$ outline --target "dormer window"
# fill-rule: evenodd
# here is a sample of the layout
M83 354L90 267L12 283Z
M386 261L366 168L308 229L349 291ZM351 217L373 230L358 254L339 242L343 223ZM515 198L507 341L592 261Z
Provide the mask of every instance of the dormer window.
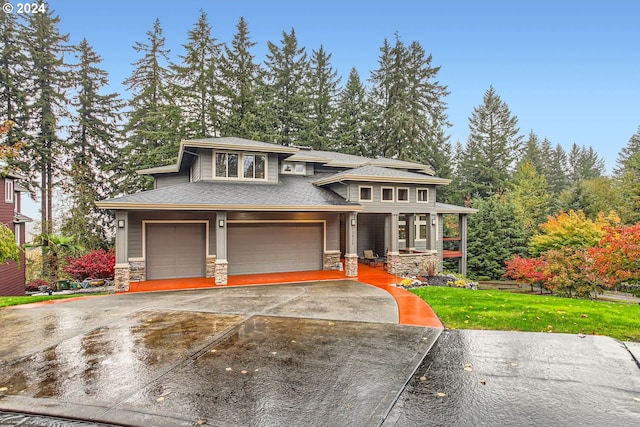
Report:
M5 202L8 203L13 203L14 201L14 182L12 179L6 178L5 183Z
M266 154L242 153L220 152L214 152L214 178L219 179L225 179L223 178L234 179L265 180L266 176L267 158Z
M282 161L281 174L285 174L306 175L306 163L302 162L298 162Z

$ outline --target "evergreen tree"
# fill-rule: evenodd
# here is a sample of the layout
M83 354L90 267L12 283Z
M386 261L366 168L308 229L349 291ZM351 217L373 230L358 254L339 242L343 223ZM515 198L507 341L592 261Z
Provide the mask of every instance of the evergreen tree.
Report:
M539 174L544 174L546 168L545 165L547 159L543 153L543 149L542 144L539 140L538 136L531 130L527 140L524 143L521 156L518 162L518 166L528 162Z
M223 109L217 95L221 90L219 63L221 56L220 46L211 35L212 30L205 12L201 10L200 18L188 35L188 43L183 45L186 54L178 56L182 60L181 64L172 64L173 78L175 82L174 89L175 97L173 101L179 105L182 117L182 137L188 139L216 136L220 135L221 122L224 116Z
M378 141L377 154L386 157L412 161L417 160L420 154L435 146L440 142L442 128L448 126L444 97L448 95L447 87L434 80L441 67L432 66L432 58L416 40L407 47L397 34L395 45L391 46L386 38L380 50L379 68L371 73L372 89L370 99L377 131L374 138Z
M29 65L22 36L24 36L26 30L18 21L17 14L5 13L0 13L0 121L9 120L15 124L8 129L6 137L0 143L7 146L13 146L27 136L25 132L28 122L26 94L28 80L24 74Z
M147 32L148 44L137 42L133 47L136 52L141 52L143 56L132 65L136 67L131 76L124 82L133 95L129 103L128 121L124 129L128 144L123 148L121 156L124 161L123 168L119 172L122 178L121 191L128 193L150 188L151 179L136 176L136 170L164 165L176 160L178 146L181 136L179 132L180 108L173 104L170 91L171 74L167 67L169 50L164 48L165 42L159 20L156 19L152 31Z
M512 115L507 104L501 100L492 85L485 93L483 97L483 104L475 108L469 121L470 132L459 172L462 176L463 182L462 190L468 195L484 198L506 187L516 163L520 148L522 137L518 135L517 117Z
M41 210L41 229L43 234L50 234L53 230L53 191L60 173L63 150L63 141L59 135L59 119L67 115L65 90L70 86L70 73L64 62L64 54L70 51L69 37L60 33L58 26L60 20L58 16L54 16L54 11L50 9L46 12L27 15L27 26L23 43L28 47L28 66L22 72L25 76L29 76L29 86L27 92L27 98L31 103L29 107L30 127L29 132L30 136L23 152L24 167L32 178L39 179Z
M634 224L640 221L640 152L628 156L624 161L621 174L618 179L618 188L623 201L621 205L620 212L622 221L626 224Z
M325 52L323 46L320 46L319 50L313 50L310 62L310 79L309 86L310 108L309 126L304 137L305 143L315 149L321 150L329 148L333 139L334 127L336 120L335 105L334 105L338 92L338 87L340 79L331 65L331 54Z
M302 137L309 126L309 88L310 64L304 47L298 47L298 41L293 27L290 33L284 32L280 47L269 41L265 73L266 84L261 111L264 140L284 145L304 144Z
M84 39L77 48L78 63L74 74L76 91L70 102L77 113L71 117L69 132L67 156L70 168L66 172L68 178L63 185L66 194L70 197L71 205L64 218L62 226L62 235L76 236L76 243L86 248L107 248L110 225L110 217L105 211L96 208L94 202L108 197L114 189L110 187L111 175L108 171L113 169L113 163L117 155L117 143L119 139L119 131L118 124L121 119L120 112L124 106L117 93L101 94L101 90L108 85L108 73L98 67L102 60Z
M252 139L258 139L259 126L258 121L258 101L261 90L261 70L259 65L254 62L255 57L250 50L257 44L250 40L248 28L244 18L240 18L237 27L237 31L231 43L231 48L225 45L225 53L222 58L222 84L221 93L226 103L227 116L222 124L222 134L228 136L234 136Z
M614 176L619 177L624 175L627 164L628 159L640 152L640 126L639 126L636 133L632 135L628 142L626 146L622 148L617 157L616 166L614 170Z
M468 251L468 268L469 276L475 278L500 279L504 273L505 261L511 259L514 254L525 255L527 251L522 224L518 221L514 204L503 193L496 193L485 199L473 199L473 207L478 209L478 213L469 216Z
M556 196L557 196L570 185L568 177L566 173L567 169L567 155L561 145L557 144L555 148L551 150L551 144L546 138L542 145L543 154L547 161L544 168L543 173L549 185L549 190Z
M575 184L583 180L589 180L597 178L603 175L605 171L605 167L604 160L599 157L592 147L579 147L574 142L568 155L568 175L572 184Z
M368 107L367 96L366 90L356 69L352 68L346 83L338 95L336 115L337 119L334 144L331 148L340 152L363 156L370 156L372 152L371 141L369 136L371 125L371 118Z

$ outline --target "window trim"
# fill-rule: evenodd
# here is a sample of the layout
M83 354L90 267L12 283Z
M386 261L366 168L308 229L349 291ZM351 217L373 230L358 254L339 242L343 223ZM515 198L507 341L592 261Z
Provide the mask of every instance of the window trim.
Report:
M212 176L214 180L250 181L268 181L268 154L259 152L248 152L226 151L221 150L212 152ZM238 161L237 165L238 173L238 177L221 176L217 176L217 154L226 154L224 155L234 154L238 156ZM254 157L253 167L254 175L255 177L255 167L256 163L255 158L259 156L264 156L264 178L246 177L244 175L244 159L245 155ZM228 168L228 156L227 158L227 170ZM228 176L228 170L226 172Z
M428 236L429 232L428 226L429 220L429 215L423 214L417 214L416 217L414 224L415 228L415 241L421 241L419 242L427 241ZM421 224L425 226L425 237L423 238L420 237L420 228ZM420 217L424 217L424 220L421 220Z
M405 215L400 215L398 221L398 241L400 242L404 242L406 247L407 228L407 224L406 217ZM403 239L401 236L402 233L400 231L401 229L405 229L404 230L405 237Z
M383 186L385 187L381 187L380 199L382 203L391 203L395 202L395 188L393 187L389 187ZM385 190L391 190L391 199L384 199L384 194Z
M409 203L410 201L410 189L407 187L398 187L396 193L396 199L398 203ZM404 200L400 199L400 191L402 190L406 191L406 197L408 197Z
M15 199L15 194L14 196L15 188L14 180L10 178L5 178L5 202L8 203L14 203Z
M430 193L429 188L419 187L420 188L416 188L416 202L419 203L429 203ZM427 194L426 200L420 200L419 195L421 191L426 191L426 196Z
M293 175L306 175L306 162L300 162L286 161L286 160L282 162L280 170L282 174ZM290 166L293 168L289 171L285 170L286 166ZM298 166L302 166L302 171L298 171Z
M359 186L358 187L358 200L361 202L365 202L369 203L373 202L373 186L365 186L361 185ZM368 199L363 199L362 196L362 189L366 189L365 188L370 190L370 198Z

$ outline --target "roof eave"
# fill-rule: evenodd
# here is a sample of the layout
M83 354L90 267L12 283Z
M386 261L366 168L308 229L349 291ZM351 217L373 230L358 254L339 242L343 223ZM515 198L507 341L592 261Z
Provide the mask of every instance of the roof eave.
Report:
M433 177L421 178L389 177L376 176L358 175L348 175L336 176L334 175L314 182L314 185L321 186L333 183L348 181L365 181L372 182L414 184L450 185L451 180L443 178Z
M102 209L123 210L147 210L170 211L181 210L204 211L250 211L273 212L294 212L298 211L315 212L346 212L361 211L364 207L360 205L313 205L309 206L301 205L292 206L272 205L228 205L222 204L218 205L210 204L160 204L138 203L116 202L103 201L101 202L95 202L96 206Z

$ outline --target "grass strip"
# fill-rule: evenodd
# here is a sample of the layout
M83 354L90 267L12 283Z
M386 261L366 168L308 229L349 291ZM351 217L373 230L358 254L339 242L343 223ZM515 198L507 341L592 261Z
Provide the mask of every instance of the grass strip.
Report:
M640 342L640 305L634 304L609 302L512 293L498 290L476 291L465 289L432 286L412 289L411 291L422 298L431 306L445 326L452 329L469 329L563 333L592 335L605 335L624 341Z
M68 298L76 298L80 296L85 296L88 294L63 294L65 295L37 296L20 296L0 297L0 308L17 305L28 304L52 300ZM97 295L96 293L91 295Z

